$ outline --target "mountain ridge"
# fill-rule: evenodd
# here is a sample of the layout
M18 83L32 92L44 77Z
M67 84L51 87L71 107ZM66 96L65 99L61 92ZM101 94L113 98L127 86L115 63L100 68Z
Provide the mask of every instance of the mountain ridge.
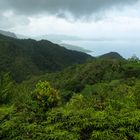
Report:
M103 59L125 59L117 52L111 52L98 56L98 58Z
M88 59L94 58L93 57L85 53L69 50L65 48L46 40L37 41L32 39L18 39L10 37L7 37L3 35L0 35L0 72L4 71L11 72L17 81L21 81L25 78L23 77L27 77L30 75L38 74L46 72L53 72L61 70L71 65L83 63Z
M17 38L16 34L12 32L1 30L0 29L0 34L10 37L15 38Z

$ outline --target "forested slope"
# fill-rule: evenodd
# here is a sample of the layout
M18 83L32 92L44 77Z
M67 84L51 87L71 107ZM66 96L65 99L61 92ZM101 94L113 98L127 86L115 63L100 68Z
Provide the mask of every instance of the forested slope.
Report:
M71 67L61 72L48 74L31 78L30 80L20 84L15 83L12 79L9 74L2 74L0 77L0 139L5 140L18 139L51 140L102 140L140 140L140 66L140 62L137 60L106 60L100 59L90 61L84 64Z
M27 40L20 40L3 36L1 34L0 39L0 139L3 140L140 140L140 60L136 57L126 60L116 53L109 53L94 59L90 56L86 54L73 51L69 51L57 45L47 41L37 41L29 39Z
M8 37L1 35L0 36L0 72L11 72L16 81L21 81L27 77L29 76L46 72L52 72L56 71L61 70L71 65L72 65L85 62L88 59L92 58L91 56L81 52L74 51L68 50L58 45L45 40L37 41L29 39L26 39L22 40Z

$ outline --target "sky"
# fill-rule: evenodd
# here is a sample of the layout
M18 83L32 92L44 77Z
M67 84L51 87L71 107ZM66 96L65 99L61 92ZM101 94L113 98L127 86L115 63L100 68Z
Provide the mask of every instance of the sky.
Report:
M131 40L139 39L140 35L140 0L0 0L0 29L3 30L9 31L28 36L33 37L48 34L61 34L78 36L84 38L88 38L119 39L133 39Z

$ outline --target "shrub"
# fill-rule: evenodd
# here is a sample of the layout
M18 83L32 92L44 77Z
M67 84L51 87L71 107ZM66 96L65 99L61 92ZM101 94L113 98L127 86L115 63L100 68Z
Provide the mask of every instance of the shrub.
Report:
M56 107L58 104L60 100L60 97L57 90L53 89L47 81L41 82L43 81L41 81L37 83L36 86L36 87L32 95L33 99L37 101L38 101L39 105L45 109L43 110L48 110L49 108Z

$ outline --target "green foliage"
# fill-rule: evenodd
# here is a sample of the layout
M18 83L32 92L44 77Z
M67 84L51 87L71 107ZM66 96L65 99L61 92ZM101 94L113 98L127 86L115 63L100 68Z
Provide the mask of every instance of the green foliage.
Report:
M9 103L12 97L12 91L14 87L14 83L11 78L9 73L2 75L0 75L0 104L4 104Z
M48 74L36 78L37 82L39 80L46 80L50 82L54 87L58 89L71 91L76 92L80 92L84 89L86 85L91 85L102 82L109 82L113 80L124 78L124 66L126 63L125 61L115 60L105 60L95 59L97 60L90 61L84 64L80 65L73 66L68 68L61 72ZM28 84L32 83L32 79L31 79Z
M64 104L68 102L71 98L73 96L74 92L70 91L69 91L63 90L65 91L61 91L60 94L62 103L64 103Z
M86 61L88 59L92 58L90 55L80 52L68 50L56 44L54 44L46 40L37 41L29 39L26 39L22 40L8 37L1 35L0 36L0 72L11 72L12 75L17 82L21 82L31 76L36 75L47 72L55 72L63 69L71 65L82 63Z
M140 140L140 79L138 74L140 70L140 64L135 62L122 60L97 59L99 60L90 61L84 64L70 67L61 72L42 75L40 77L34 76L30 81L25 81L21 84L14 83L8 74L1 75L0 80L0 131L0 140L45 140L97 140ZM44 82L38 80L42 79Z
M47 81L43 82L42 83L41 81L37 83L36 88L32 94L34 100L38 101L40 106L44 108L45 110L49 110L47 109L57 106L59 101L60 101L60 98L57 90L53 89Z

